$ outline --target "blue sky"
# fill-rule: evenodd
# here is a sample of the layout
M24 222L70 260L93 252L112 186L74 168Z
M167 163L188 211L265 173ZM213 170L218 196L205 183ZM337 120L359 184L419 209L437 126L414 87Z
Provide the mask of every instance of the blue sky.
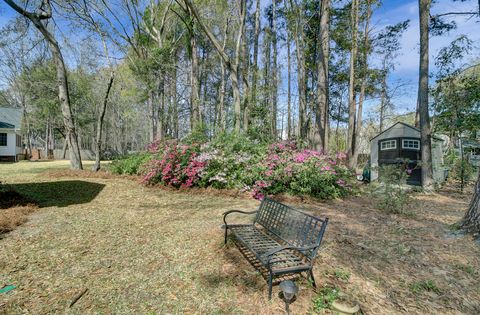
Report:
M418 4L417 0L406 1L394 0L384 0L383 5L374 12L372 19L372 24L377 32L387 25L391 25L409 19L410 23L401 40L401 47L400 54L397 59L397 65L389 80L392 85L401 82L404 86L393 100L397 111L404 112L415 110L418 76L419 49ZM447 19L454 20L458 25L457 29L443 36L430 38L430 73L435 74L434 58L442 47L446 46L454 39L460 35L466 35L475 43L480 42L480 25L478 17L469 19L463 16L454 16ZM463 2L448 0L438 0L432 6L431 11L432 15L440 13L478 10L478 0L470 0ZM282 80L279 103L280 107L286 107L286 48L279 53L279 62L282 67ZM6 24L16 13L2 1L0 5L0 27ZM373 99L366 102L365 111L365 117L373 116L373 111L378 104L378 100ZM477 45L465 62L473 62L479 59L480 54ZM262 1L262 6L268 5L271 1ZM373 65L376 61L374 55L370 61Z
M375 12L373 16L373 24L379 28L390 24L394 24L410 18L410 26L405 32L401 40L401 48L400 55L397 59L398 64L390 79L391 83L401 81L407 84L405 87L394 101L396 108L400 111L410 111L415 109L417 93L419 54L419 46L418 1L384 1L384 5ZM447 46L449 43L460 35L467 35L474 43L478 43L480 39L480 25L478 17L469 19L463 16L454 16L447 19L455 21L458 27L448 34L438 37L432 37L430 40L430 73L434 74L436 70L434 64L434 58L438 53L441 48ZM449 12L461 12L478 10L478 1L454 2L450 0L439 0L431 6L431 15ZM466 58L465 62L473 62L480 57L478 45L472 50L472 54Z

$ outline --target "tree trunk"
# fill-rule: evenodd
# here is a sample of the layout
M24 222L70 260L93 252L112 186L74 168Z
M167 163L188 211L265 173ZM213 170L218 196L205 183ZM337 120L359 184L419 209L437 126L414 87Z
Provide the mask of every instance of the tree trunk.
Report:
M234 63L230 72L232 86L234 99L234 127L236 132L240 132L242 123L241 108L241 97L239 85L239 65L240 51L245 28L246 14L246 0L241 0L239 8L240 17L240 23L236 43L235 50ZM248 87L248 84L245 79L244 82Z
M95 140L95 162L92 168L95 172L100 170L101 147L102 133L103 123L107 105L109 96L114 80L114 71L111 71L110 76L109 82L107 88L104 98L97 121L96 133Z
M291 42L290 33L287 28L287 59L288 75L287 96L287 138L290 139L292 135L291 114L291 55L290 57L291 51L291 46L290 48Z
M175 52L174 57L174 62L172 70L171 90L172 98L172 116L173 123L172 121L173 137L176 139L180 138L179 137L179 121L178 110L177 89L177 66L176 62L177 56L177 52Z
M252 108L258 105L257 98L257 92L258 70L259 72L258 65L259 38L261 21L260 18L260 0L257 0L256 3L255 20L255 24L253 44L253 56L252 75L251 98L249 103Z
M243 34L242 30L244 26L246 17L246 0L240 0L240 24L238 30L238 34L236 42L234 62L232 62L231 58L225 53L225 49L220 44L213 33L207 28L200 18L199 14L195 6L191 0L184 0L185 5L189 8L189 10L195 18L198 24L224 61L225 65L229 70L232 83L232 87L234 99L234 115L235 129L238 133L241 128L242 117L241 116L241 96L238 82L239 78L239 53ZM243 82L245 86L249 86L246 78L242 76Z
M386 105L387 99L387 94L386 96L387 90L386 74L385 72L382 76L381 89L381 93L380 110L379 125L380 131L381 133L384 129L385 111L387 104Z
M225 67L223 61L220 61L221 71L221 79L219 91L219 115L218 119L219 125L219 129L220 131L224 131L226 126L225 125L226 120L225 119L225 106L224 102L225 96Z
M272 95L271 118L271 135L274 140L277 138L277 113L278 91L278 73L277 56L278 52L277 43L277 17L276 0L272 0L272 38L273 54L272 77L273 77L272 82Z
M154 93L153 91L149 91L148 100L147 98L149 113L150 111L150 124L151 122L150 131L150 142L154 142L157 138L157 133L158 131L157 126L158 120L157 109L155 105L154 98Z
M317 140L315 144L315 149L326 151L328 144L328 131L329 89L328 67L329 59L329 12L330 0L324 0L319 3L320 11L320 24L318 38L318 54L319 58L317 68L318 73L317 86L317 100L315 108L316 131L320 134L314 138Z
M264 47L263 49L264 53L264 58L263 62L264 66L263 73L263 84L262 89L263 93L262 106L262 115L259 119L260 125L265 132L271 135L272 134L270 121L268 113L270 113L271 109L270 107L272 94L271 91L271 33L270 22L269 25L264 27L264 35L263 39Z
M349 99L349 114L348 127L347 150L347 156L350 168L355 168L356 164L353 158L353 154L355 149L355 130L356 108L355 81L355 68L357 48L357 38L358 16L358 0L352 0L351 11L351 19L352 41L350 55Z
M363 104L365 97L365 93L368 76L368 58L370 42L369 39L369 33L370 31L369 26L372 13L371 0L366 0L367 9L367 13L365 23L364 36L364 40L363 59L362 61L364 69L363 68L361 88L359 98L357 114L356 122L355 127L356 128L355 133L354 148L352 165L355 167L357 166L359 153L360 149L360 140L362 129L362 124Z
M42 34L47 41L51 50L52 56L55 63L57 79L58 93L60 103L70 151L70 160L71 168L76 169L83 169L78 142L77 134L75 129L75 125L70 102L70 98L68 86L67 74L62 53L58 44L53 34L49 32L47 28L42 21L47 20L52 18L52 8L49 0L43 0L35 12L29 12L24 9L11 0L4 0L7 4L20 14L29 19Z
M472 233L479 238L480 234L480 171L479 171L477 180L469 207L462 220L460 223L460 227L468 232Z
M61 157L63 158L61 159L65 159L66 157L66 152L68 148L68 141L66 137L64 140L64 141L62 153Z
M196 40L195 35L192 30L190 35L191 57L190 81L191 95L190 99L191 105L191 129L194 130L197 128L200 122L200 106L199 91L198 78L199 72L198 67L197 44Z
M249 70L249 49L247 46L247 41L245 31L246 33L246 24L244 21L242 31L242 38L243 38L241 47L242 61L241 66L242 64L242 78L248 78ZM246 133L248 131L250 119L250 92L249 90L250 86L243 84L243 104L244 102L243 111L243 129Z
M303 54L305 49L304 45L303 34L304 36L302 13L299 7L294 4L293 1L290 1L291 7L293 9L296 11L296 16L294 38L296 49L296 53L298 73L297 75L298 83L299 107L298 134L302 140L306 140L308 133L307 127L308 120L307 122L306 84L305 63L305 59Z
M430 6L430 0L419 0L420 41L420 54L419 77L419 82L418 103L420 120L421 140L421 157L422 161L421 170L422 185L424 189L433 189L433 184L432 156L431 154L431 134L428 104L428 86L429 64L429 58L428 54L429 50L429 32Z

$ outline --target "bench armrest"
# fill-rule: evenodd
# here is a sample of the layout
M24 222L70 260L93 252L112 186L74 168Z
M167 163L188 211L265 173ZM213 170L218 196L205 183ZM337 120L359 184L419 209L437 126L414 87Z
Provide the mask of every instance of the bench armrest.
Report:
M311 246L302 247L290 246L279 246L272 249L263 254L262 257L267 259L266 260L267 264L269 264L274 255L282 251L287 250L296 250L302 252L310 250L312 250L318 247L318 245L313 245Z
M233 213L248 214L254 214L258 212L258 210L247 212L248 211L234 210L229 210L223 214L223 220L225 224L226 229L228 226L227 221L226 223L226 218L229 214Z

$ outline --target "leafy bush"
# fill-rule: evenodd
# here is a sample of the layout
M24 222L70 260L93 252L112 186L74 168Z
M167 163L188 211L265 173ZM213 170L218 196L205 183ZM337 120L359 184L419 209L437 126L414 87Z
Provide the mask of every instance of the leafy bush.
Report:
M143 167L146 163L152 159L152 155L147 152L138 153L129 155L113 161L109 165L108 167L111 172L122 175L124 174L131 175L140 175Z
M468 182L474 179L475 171L474 167L469 163L467 159L462 160L460 157L453 162L453 164L452 168L449 173L450 177L454 179L459 181L463 180L464 182Z
M206 162L196 158L200 148L196 145L179 144L174 140L164 143L160 148L159 152L155 154L153 159L145 165L144 172L143 183L148 184L155 184L159 183L175 187L190 187L196 184L200 177L199 176L205 167Z
M413 170L409 168L407 163L402 164L381 166L380 170L381 176L379 177L379 181L384 184L383 189L378 191L380 209L384 210L391 213L399 214L404 213L405 207L410 202L411 196L410 189L406 189L406 182L407 176L411 174Z
M221 133L210 143L203 145L201 157L203 161L207 161L207 166L201 176L200 187L211 186L215 188L232 188L241 189L252 184L258 176L256 170L251 166L254 165L264 157L266 149L266 145L253 141L246 136L234 133Z
M251 192L254 198L262 199L267 195L274 195L280 193L289 193L295 195L308 195L319 198L326 199L341 197L353 192L355 180L354 174L344 165L345 155L329 156L319 152L300 148L295 141L282 142L270 144L253 141L245 135L233 133L221 133L211 141L200 144L191 137L186 142L173 140L163 142L157 141L148 145L144 154L131 156L114 162L111 167L112 171L121 174L141 174L143 178L143 183L148 185L161 184L176 187L193 187L191 186L236 189ZM202 138L195 135L195 139Z
M286 192L296 195L308 195L323 199L335 198L347 195L352 192L354 177L352 172L342 163L346 155L340 154L333 158L320 152L298 148L295 142L285 142L275 143L271 145L265 158L261 160L257 168L259 171L260 178L255 181L253 188L253 196L257 199L263 199L264 195Z

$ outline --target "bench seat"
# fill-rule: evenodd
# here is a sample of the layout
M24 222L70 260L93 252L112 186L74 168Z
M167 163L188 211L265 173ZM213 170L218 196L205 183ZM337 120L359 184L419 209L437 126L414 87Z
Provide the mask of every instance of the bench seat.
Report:
M232 231L231 232L240 243L251 251L262 264L267 264L267 259L270 259L271 270L276 274L285 273L302 270L306 271L311 268L304 258L297 250L289 249L276 253L269 257L265 255L267 253L273 250L286 245L282 242L274 238L276 237L266 234L269 233L257 228L253 225L239 225L228 228Z

